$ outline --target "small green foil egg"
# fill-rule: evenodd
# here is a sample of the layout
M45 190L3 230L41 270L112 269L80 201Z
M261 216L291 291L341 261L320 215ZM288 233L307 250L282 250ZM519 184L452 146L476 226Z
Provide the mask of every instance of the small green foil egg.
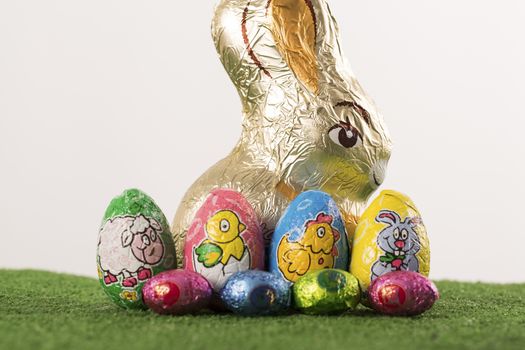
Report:
M305 314L329 314L342 312L350 309L354 309L360 301L361 292L358 281L355 277L346 271L334 269L325 269L308 273L299 279L293 286L293 290L294 306Z

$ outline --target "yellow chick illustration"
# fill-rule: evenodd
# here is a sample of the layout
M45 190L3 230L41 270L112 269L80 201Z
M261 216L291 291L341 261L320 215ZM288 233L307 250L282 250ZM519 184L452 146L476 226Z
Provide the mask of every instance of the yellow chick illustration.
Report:
M213 215L207 222L205 227L208 238L201 243L195 251L199 261L206 267L213 267L219 263L226 265L232 256L240 261L245 251L244 241L240 235L247 227L239 221L237 214L229 210L222 210Z
M306 223L305 232L299 240L295 241L290 241L289 233L283 236L279 244L278 251L278 266L284 277L289 281L294 282L300 277L311 271L334 267L335 258L338 254L336 243L340 239L340 234L336 229L331 226L333 219L332 217L321 212L315 220L311 220Z

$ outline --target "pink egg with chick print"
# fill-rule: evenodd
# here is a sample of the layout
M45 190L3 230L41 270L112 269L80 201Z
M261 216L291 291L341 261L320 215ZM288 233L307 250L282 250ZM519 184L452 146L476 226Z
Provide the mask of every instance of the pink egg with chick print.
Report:
M209 281L215 292L219 292L231 275L241 271L264 268L264 244L261 226L253 208L243 195L236 191L227 189L216 189L210 193L197 212L191 224L186 237L184 252L184 268L201 274Z

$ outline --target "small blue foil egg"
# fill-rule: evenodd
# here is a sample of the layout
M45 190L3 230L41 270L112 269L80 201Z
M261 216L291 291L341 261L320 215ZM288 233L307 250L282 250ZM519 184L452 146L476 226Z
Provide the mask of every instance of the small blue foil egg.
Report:
M291 295L290 284L279 277L268 272L255 270L240 272L230 277L220 293L221 299L228 309L235 313L245 315L270 315L282 313L290 307L291 299Z

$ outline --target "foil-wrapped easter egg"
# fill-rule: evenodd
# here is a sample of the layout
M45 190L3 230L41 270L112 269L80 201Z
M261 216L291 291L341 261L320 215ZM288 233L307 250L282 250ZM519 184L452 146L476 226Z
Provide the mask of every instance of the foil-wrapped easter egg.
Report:
M290 284L277 276L268 272L252 270L237 273L230 278L220 293L221 299L228 309L236 313L244 315L269 315L282 313L290 307L291 297Z
M157 273L175 268L176 264L175 249L166 218L160 209L149 196L137 189L130 189L112 200L105 213L99 232L97 250L97 266L100 283L107 295L118 305L125 308L145 308L141 291L145 282Z
M145 304L152 310L160 314L166 314L177 315L195 312L200 310L208 305L212 296L212 291L211 287L206 279L200 275L194 272L186 270L169 270L161 273L148 280L144 286L142 291Z
M271 243L269 265L269 270L290 282L294 282L311 271L333 268L347 270L349 263L349 250L346 230L338 207L334 200L326 193L319 191L306 191L297 196L290 204L277 224Z
M219 292L230 276L237 272L252 269L264 269L264 245L261 227L253 208L241 194L233 190L221 189L215 189L206 199L196 214L186 237L184 252L184 268L203 275L209 281L215 292Z
M428 237L420 214L412 200L404 194L390 190L381 192L366 210L360 219L355 235L352 248L352 256L350 272L359 279L362 289L366 290L372 281L380 276L393 271L414 271L428 277L430 266L430 250Z
M361 291L359 284L356 278L346 271L334 269L325 269L311 272L300 278L293 286L293 294L294 306L298 309L307 314L327 314L341 312L355 308L360 301Z
M389 315L418 315L430 309L439 298L439 294L437 288L432 281L418 273L409 271L395 271L383 275L374 280L370 286L368 291L369 301L372 307L379 312Z

